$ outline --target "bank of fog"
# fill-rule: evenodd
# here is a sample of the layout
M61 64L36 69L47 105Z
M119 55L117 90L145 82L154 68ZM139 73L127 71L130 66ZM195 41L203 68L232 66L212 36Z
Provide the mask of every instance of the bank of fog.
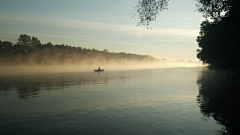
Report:
M128 70L151 69L158 68L181 67L194 67L200 65L195 63L173 62L167 60L161 59L156 58L149 55L142 55L126 53L117 53L92 49L85 49L67 46L59 46L61 47L55 45L47 48L42 47L42 49L36 48L25 49L25 51L17 50L16 48L10 49L4 53L0 54L0 75L9 75L28 74L51 73L77 72L91 72L99 67L103 68L107 71ZM20 46L19 44L15 46Z
M107 62L97 61L99 60L88 62L90 61L83 61L80 63L75 63L69 62L72 60L66 60L67 62L60 64L56 64L57 62L53 60L50 65L42 64L43 65L34 64L28 63L30 64L8 65L0 66L0 75L28 75L32 74L53 73L57 73L78 72L93 72L93 70L98 68L99 67L103 68L105 71L110 71L131 70L139 70L148 69L167 68L188 67L199 67L203 65L201 63L185 62L175 62L166 60L139 62L141 61L127 60L122 60Z
M21 34L18 39L18 41L16 44L6 41L0 41L0 75L9 74L31 74L44 73L79 72L92 71L97 68L100 67L105 69L105 71L122 70L127 70L150 69L156 68L177 67L190 67L197 66L197 64L191 63L176 63L161 59L156 58L149 55L143 55L127 53L123 52L117 53L113 52L109 52L108 49L99 50L92 48L93 49L88 49L80 47L81 46L76 47L62 44L63 45L54 45L50 42L43 44L37 38L29 36L25 34Z

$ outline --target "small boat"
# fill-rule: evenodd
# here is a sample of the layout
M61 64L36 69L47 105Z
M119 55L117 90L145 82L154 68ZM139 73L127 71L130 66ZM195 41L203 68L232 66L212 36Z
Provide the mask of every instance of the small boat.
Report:
M101 69L99 66L99 68L94 70L96 72L103 72L104 70L105 69Z
M103 69L98 70L100 69L98 69L93 71L98 72L103 72L105 70Z

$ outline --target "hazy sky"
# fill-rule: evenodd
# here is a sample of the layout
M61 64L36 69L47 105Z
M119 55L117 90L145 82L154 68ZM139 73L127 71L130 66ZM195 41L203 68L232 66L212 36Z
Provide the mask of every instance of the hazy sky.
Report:
M138 0L0 0L0 40L16 43L17 39L20 34L27 34L32 37L36 37L43 43L50 42L54 44L66 44L74 46L79 46L85 48L94 48L99 50L106 49L113 52L122 52L149 55L160 58L164 58L172 60L190 60L197 61L196 54L197 45L196 38L199 32L200 24L204 19L200 13L196 12L195 0L170 0L168 10L161 12L158 17L156 22L153 22L150 27L153 28L148 30L146 26L136 27L138 20L131 17L137 12L133 8L136 4Z

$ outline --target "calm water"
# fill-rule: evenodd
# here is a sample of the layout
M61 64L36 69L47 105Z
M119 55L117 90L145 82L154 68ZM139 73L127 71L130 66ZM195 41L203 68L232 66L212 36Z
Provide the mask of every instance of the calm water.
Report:
M44 74L36 75L0 76L0 132L7 135L14 134L77 134L83 135L88 134L98 135L105 134L133 135L176 134L208 134L237 133L239 125L239 91L239 81L231 78L226 78L226 71L209 70L205 68L176 68L174 69L160 69L148 70L126 71L116 71L97 73L92 72L78 73Z

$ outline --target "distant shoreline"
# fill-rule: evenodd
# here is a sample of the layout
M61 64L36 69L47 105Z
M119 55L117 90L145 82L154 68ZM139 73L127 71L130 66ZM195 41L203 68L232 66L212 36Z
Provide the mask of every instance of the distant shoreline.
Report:
M18 41L16 44L6 41L0 41L0 66L26 65L27 66L43 66L47 65L51 66L55 65L59 66L64 65L84 65L103 64L107 64L112 63L116 64L133 63L140 63L145 62L150 63L155 62L159 62L160 60L149 55L145 55L133 54L123 52L117 53L113 52L109 52L108 49L98 50L94 48L90 49L79 47L75 47L67 45L61 44L63 45L54 45L49 42L43 45L40 40L35 37L31 37L25 34L21 34L18 39Z

